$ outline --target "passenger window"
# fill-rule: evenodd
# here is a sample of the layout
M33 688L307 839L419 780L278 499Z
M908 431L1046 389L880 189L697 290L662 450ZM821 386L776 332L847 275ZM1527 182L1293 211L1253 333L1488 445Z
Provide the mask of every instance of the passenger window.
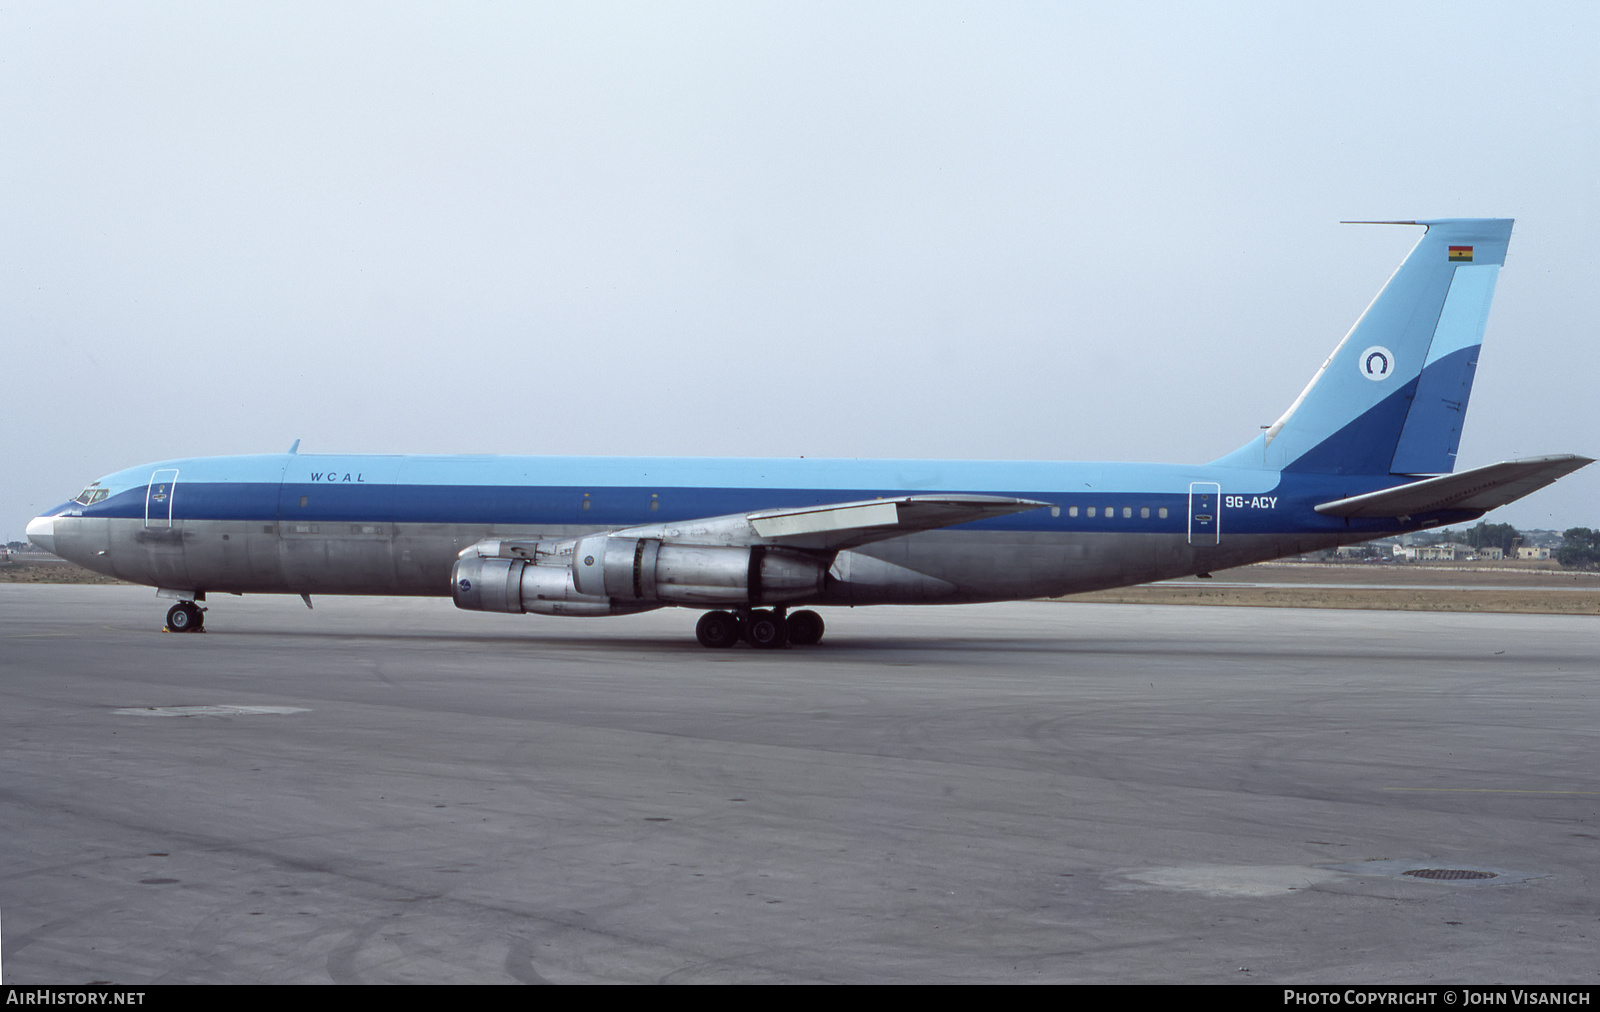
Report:
M1168 507L1160 507L1158 510L1158 518L1164 519L1168 517Z
M1132 507L1122 507L1122 516L1125 518L1132 518Z
M1097 514L1097 508L1093 506L1089 506L1087 512L1089 517L1094 518Z
M1140 515L1142 519L1148 519L1150 516L1150 511L1149 507L1141 507L1140 511Z
M1069 517L1077 517L1079 514L1079 507L1074 505L1074 506L1069 507Z

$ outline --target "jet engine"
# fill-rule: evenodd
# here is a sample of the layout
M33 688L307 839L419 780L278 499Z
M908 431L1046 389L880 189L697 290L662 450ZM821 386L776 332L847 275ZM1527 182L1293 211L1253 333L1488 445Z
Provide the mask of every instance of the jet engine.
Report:
M452 570L452 595L457 607L469 610L577 616L611 615L643 611L669 605L725 607L774 604L814 597L822 591L828 565L825 559L770 546L684 545L653 539L598 535L560 544L548 543L483 542L463 552Z
M455 604L461 609L517 613L527 612L574 617L614 615L650 610L661 605L652 603L627 604L602 597L590 597L578 593L574 586L572 569L568 566L537 565L520 558L486 557L472 555L459 558L452 571L452 594Z
M573 551L572 569L578 593L622 602L653 601L669 604L723 606L776 604L816 596L823 588L828 562L810 555L763 545L686 545L645 538L594 536L578 540Z

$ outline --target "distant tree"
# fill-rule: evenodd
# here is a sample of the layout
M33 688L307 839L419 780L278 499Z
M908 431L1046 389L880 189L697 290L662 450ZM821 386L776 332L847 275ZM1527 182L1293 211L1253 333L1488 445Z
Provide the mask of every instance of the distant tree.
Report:
M1554 553L1557 560L1564 567L1584 569L1600 569L1600 531L1587 528L1572 528L1563 532L1564 545Z
M1481 522L1474 527L1462 533L1462 541L1475 548L1498 548L1509 555L1515 543L1523 535L1510 524L1492 524Z

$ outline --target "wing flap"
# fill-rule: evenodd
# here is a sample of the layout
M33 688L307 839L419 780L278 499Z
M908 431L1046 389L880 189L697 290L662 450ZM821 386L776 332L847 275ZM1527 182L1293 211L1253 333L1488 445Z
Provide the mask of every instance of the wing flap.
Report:
M897 504L884 501L841 505L790 511L765 511L747 516L752 527L761 538L776 538L872 527L893 526L899 523Z
M1361 518L1405 517L1445 509L1490 510L1517 500L1593 462L1592 458L1573 455L1559 455L1502 462L1458 473L1429 478L1393 488L1340 499L1317 505L1314 510L1325 515Z

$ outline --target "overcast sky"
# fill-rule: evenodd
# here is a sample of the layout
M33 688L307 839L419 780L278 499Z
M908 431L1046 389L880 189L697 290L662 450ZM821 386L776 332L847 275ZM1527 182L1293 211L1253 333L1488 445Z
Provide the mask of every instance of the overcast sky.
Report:
M298 437L305 452L453 452L1207 461L1240 446L1286 407L1417 239L1416 228L1338 225L1340 219L1515 216L1458 466L1564 451L1600 456L1600 242L1596 238L1600 153L1600 4L1405 4L465 3L8 3L0 8L0 325L7 357L0 418L10 455L0 486L0 540L21 539L27 520L113 469L175 456L283 451ZM1490 516L1523 527L1600 526L1600 464Z

